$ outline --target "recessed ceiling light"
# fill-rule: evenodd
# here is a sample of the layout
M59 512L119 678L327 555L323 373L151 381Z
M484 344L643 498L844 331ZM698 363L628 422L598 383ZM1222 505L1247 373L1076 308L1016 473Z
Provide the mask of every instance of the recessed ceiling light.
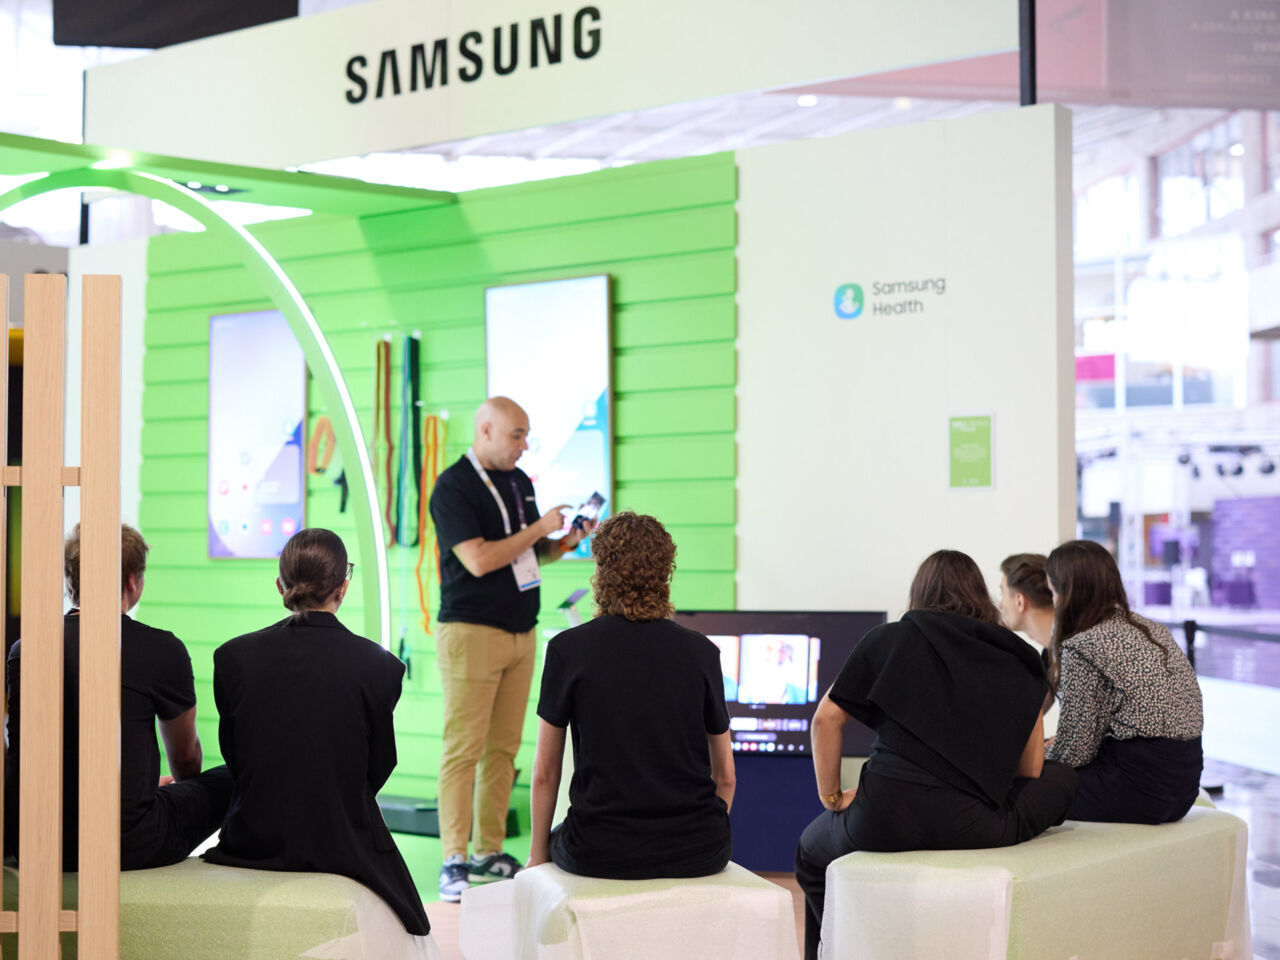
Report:
M805 108L815 106L818 101L817 95L807 94L797 96L797 106Z
M202 189L202 184L197 181L188 181L186 185L189 189L197 191Z
M1245 149L1242 143L1237 142L1232 144L1229 148L1229 154L1234 157L1242 157L1245 153Z
M230 189L229 186L220 184L215 186L214 188L216 192L223 193L229 192Z

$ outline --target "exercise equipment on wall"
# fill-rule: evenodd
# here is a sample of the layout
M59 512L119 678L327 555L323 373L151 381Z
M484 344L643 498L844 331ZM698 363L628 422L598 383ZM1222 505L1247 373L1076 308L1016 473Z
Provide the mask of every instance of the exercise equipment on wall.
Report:
M396 542L404 546L414 546L418 543L416 525L412 522L421 506L421 474L422 452L420 429L421 414L420 389L420 334L416 332L405 337L401 373L400 443L396 474L396 491L394 513L397 533ZM414 484L417 497L412 513L406 489L410 481Z
M394 491L392 483L392 461L394 450L390 425L391 403L390 383L391 371L391 340L389 334L376 342L375 368L374 424L371 445L371 459L377 460L376 450L380 431L384 441L385 450L384 469L386 486L384 516L388 529L390 543L396 543L397 531L393 509L394 503Z
M439 548L434 529L429 523L429 499L440 472L447 430L445 418L430 413L425 419L422 428L423 453L419 478L418 523L417 529L419 554L415 572L417 580L420 606L423 614L423 627L428 636L432 634L429 595L422 571L424 563L428 558L428 550L434 561L437 583L440 579L440 559Z
M309 475L323 475L331 462L336 448L335 435L331 420L322 414L315 422L307 447L306 469Z

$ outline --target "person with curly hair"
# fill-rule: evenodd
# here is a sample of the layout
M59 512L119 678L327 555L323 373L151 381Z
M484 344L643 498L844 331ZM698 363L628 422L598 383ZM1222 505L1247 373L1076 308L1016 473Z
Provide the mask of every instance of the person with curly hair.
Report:
M730 808L736 783L718 648L710 640L671 621L670 584L677 548L658 519L626 511L604 521L595 534L593 589L599 616L594 620L559 634L548 644L538 707L539 730L532 780L532 843L529 867L551 861L569 873L612 879L686 878L716 874L727 866L731 852ZM575 765L570 787L570 805L562 824L551 830L562 771L567 727L571 732Z

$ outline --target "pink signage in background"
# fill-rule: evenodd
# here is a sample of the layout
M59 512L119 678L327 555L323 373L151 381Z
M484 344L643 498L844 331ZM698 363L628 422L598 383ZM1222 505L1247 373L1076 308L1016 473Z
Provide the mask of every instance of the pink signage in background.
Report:
M1116 364L1114 354L1077 356L1075 360L1075 372L1077 382L1101 382L1114 381Z
M1042 102L1155 106L1274 109L1280 102L1280 4L1274 0L1039 0L1037 7L1037 98ZM1016 101L1019 97L1019 56L1015 51L792 88L783 92L800 94Z

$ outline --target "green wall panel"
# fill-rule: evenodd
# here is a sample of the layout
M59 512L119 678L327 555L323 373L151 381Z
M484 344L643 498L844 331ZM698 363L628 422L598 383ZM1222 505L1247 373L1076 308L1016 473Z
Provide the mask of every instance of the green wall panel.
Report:
M736 169L730 154L622 168L465 194L453 205L362 218L308 217L252 227L304 294L343 369L365 431L371 427L375 343L390 333L397 380L403 334L420 333L423 410L447 416L446 463L455 461L469 445L471 417L484 396L484 287L603 272L612 275L614 296L615 506L654 513L666 523L679 546L673 600L685 609L734 607L736 430ZM271 309L245 270L207 234L158 236L150 245L145 338L140 525L152 545L141 618L173 630L189 644L197 681L200 731L209 763L217 758L217 721L211 694L212 652L221 642L284 617L274 584L275 562L210 560L206 549L207 334L211 314ZM417 593L418 548L394 546L388 551L394 639L404 641L412 670L396 713L400 763L388 790L411 795L435 795L442 707L433 636L424 631ZM356 555L351 514L338 512L337 458L328 475L308 478L307 524L329 526L347 538L360 577L364 559ZM566 625L555 604L590 578L590 562L564 561L544 567L544 632ZM535 728L531 703L519 768L527 780ZM341 611L347 623L359 623L358 596ZM327 412L313 390L310 417ZM439 609L434 578L429 578L430 608Z

